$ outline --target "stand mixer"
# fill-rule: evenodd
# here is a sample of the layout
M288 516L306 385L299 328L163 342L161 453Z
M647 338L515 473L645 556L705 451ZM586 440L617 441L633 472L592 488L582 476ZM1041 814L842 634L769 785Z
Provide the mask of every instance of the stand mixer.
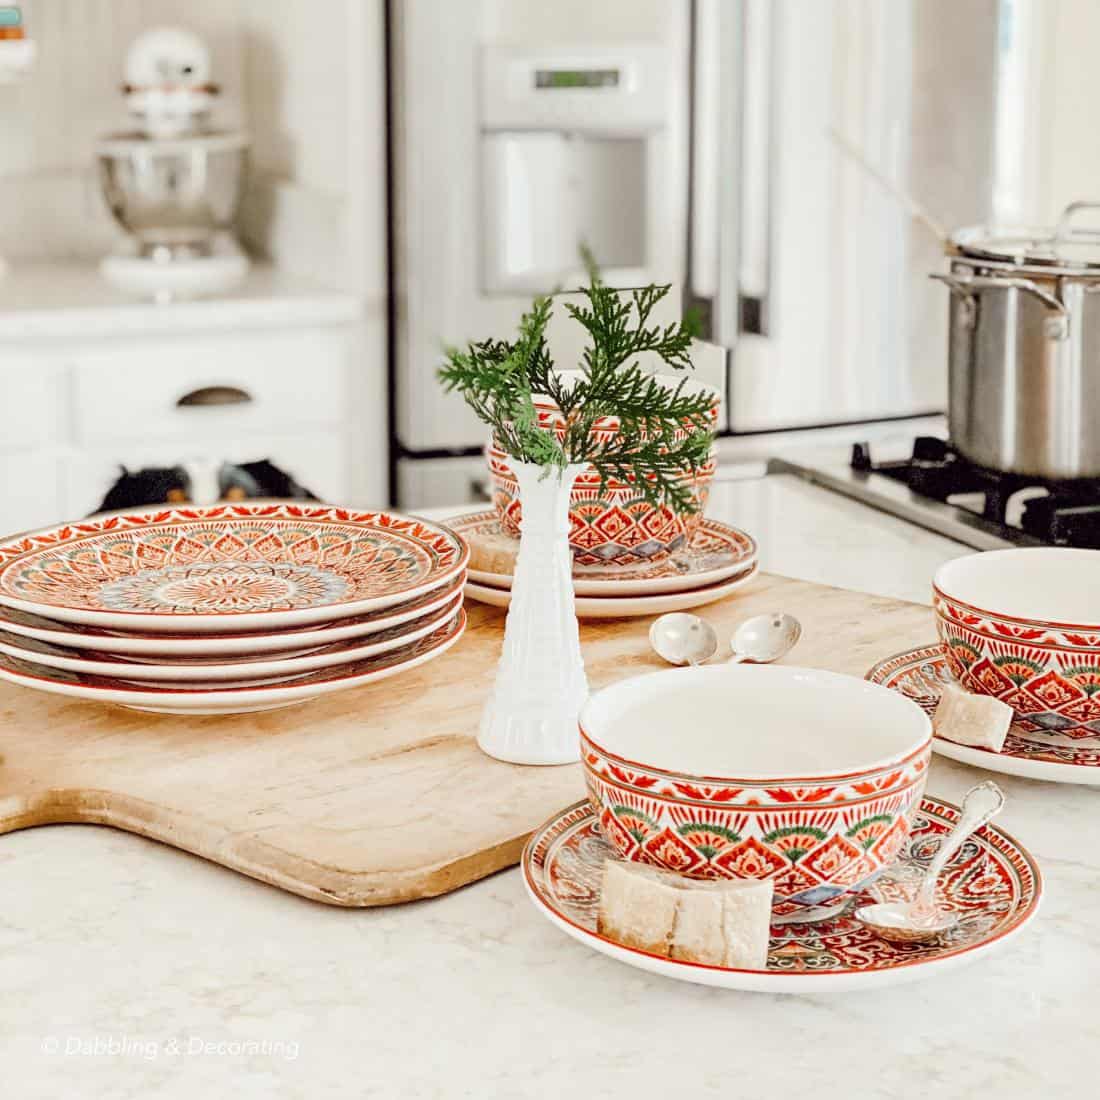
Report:
M248 142L245 133L212 129L209 118L219 90L210 80L210 53L198 35L175 27L149 31L135 40L127 53L123 95L137 129L101 138L96 147L102 191L114 220L129 236L100 266L101 274L120 289L159 301L223 293L242 281L250 264L231 232L241 198Z

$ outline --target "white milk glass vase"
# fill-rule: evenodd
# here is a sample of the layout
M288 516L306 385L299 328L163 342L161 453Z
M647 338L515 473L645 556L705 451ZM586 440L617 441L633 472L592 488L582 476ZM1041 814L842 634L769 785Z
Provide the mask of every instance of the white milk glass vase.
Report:
M521 541L513 579L502 652L492 690L482 715L478 740L481 750L495 758L517 764L550 765L579 761L578 713L589 693L580 647L572 579L572 557L568 541L570 490L585 464L570 464L562 469L509 460L521 493Z

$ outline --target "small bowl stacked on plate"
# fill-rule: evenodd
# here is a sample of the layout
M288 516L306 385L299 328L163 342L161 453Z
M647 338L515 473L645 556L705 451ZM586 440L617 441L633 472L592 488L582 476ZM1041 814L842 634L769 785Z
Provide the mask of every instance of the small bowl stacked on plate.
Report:
M111 514L0 540L0 679L49 692L160 713L221 714L274 709L397 674L440 656L458 640L466 624L461 602L469 548L448 528L407 516L298 503L251 502L203 507L158 508Z
M1016 711L1015 732L1100 747L1100 554L1097 550L1043 547L992 551L956 559L941 566L932 583L937 629L950 673L967 691L1000 699Z
M601 485L600 475L591 467L580 475L571 491L570 542L573 553L576 608L581 617L602 618L652 614L698 606L723 598L755 575L757 547L746 532L703 518L716 465L713 454L699 470L684 470L682 477L696 508L686 513L648 503L632 481L611 479ZM520 494L506 454L492 438L485 449L495 510L462 517L454 525L472 545L469 595L496 606L507 606L521 523ZM546 399L535 399L539 426L563 436L567 426L558 408ZM620 428L616 417L605 417L595 423L590 432L602 441L611 441ZM713 398L707 420L716 424L720 399L717 391L691 379L683 384L687 391L710 393ZM698 429L686 423L680 436Z

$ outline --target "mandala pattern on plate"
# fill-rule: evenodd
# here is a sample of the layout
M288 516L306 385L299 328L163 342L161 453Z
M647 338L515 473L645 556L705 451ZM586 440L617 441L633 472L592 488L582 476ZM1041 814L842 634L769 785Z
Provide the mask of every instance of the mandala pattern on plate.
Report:
M892 656L878 663L866 675L867 680L896 690L919 704L931 715L939 701L943 685L954 681L942 645L930 645ZM1052 763L1100 768L1100 745L1090 744L1054 731L1042 731L1017 718L1008 734L1002 752L989 755ZM985 753L991 750L975 749L972 751Z
M187 565L175 565L155 570L144 570L101 585L98 596L100 605L111 610L187 613L243 612L310 607L339 602L348 592L347 578L315 566L263 561L243 562L231 561Z
M768 973L822 973L837 974L886 969L942 959L977 948L1014 930L1031 916L1039 900L1042 882L1034 862L1008 835L986 825L955 855L939 885L938 904L960 915L959 925L940 942L921 944L892 944L857 922L850 914L859 904L908 898L915 878L926 868L942 837L958 819L958 808L925 796L914 818L912 833L902 849L898 864L866 891L850 899L840 914L809 924L773 924L767 967ZM601 835L595 815L587 803L577 803L535 832L524 853L522 864L529 886L546 909L596 938L598 910L604 862L615 855Z
M359 600L415 588L459 565L466 548L453 534L414 519L383 513L362 513L328 507L236 505L114 515L31 534L0 544L0 591L13 598L39 604L102 610L189 614L291 610Z

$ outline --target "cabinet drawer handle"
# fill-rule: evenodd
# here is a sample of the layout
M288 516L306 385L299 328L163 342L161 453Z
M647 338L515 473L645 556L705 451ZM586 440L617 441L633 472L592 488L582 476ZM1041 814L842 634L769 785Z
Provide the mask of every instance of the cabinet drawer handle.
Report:
M238 387L217 385L198 388L185 394L176 401L176 407L218 406L250 404L253 400L252 396L246 391Z

